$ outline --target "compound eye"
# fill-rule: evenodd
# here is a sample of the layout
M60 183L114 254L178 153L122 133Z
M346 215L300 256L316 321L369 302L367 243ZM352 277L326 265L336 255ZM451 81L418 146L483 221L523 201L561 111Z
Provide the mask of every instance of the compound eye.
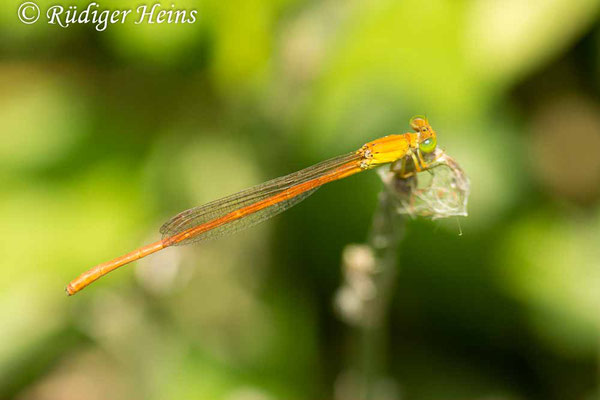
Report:
M434 151L436 147L437 143L437 141L434 137L430 137L425 140L419 144L419 150L425 153L430 153Z

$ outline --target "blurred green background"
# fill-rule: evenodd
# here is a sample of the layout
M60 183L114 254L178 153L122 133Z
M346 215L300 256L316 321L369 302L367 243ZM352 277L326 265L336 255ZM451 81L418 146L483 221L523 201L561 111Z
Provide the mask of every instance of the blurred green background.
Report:
M389 310L383 368L376 399L598 399L600 338L600 3L596 0L525 1L521 0L343 1L252 0L241 2L174 0L176 8L199 9L198 22L184 25L110 25L103 33L79 24L65 29L41 21L29 26L17 21L18 1L10 0L0 5L0 216L0 399L214 399L237 400L308 399L360 399L349 392L358 354L360 329L348 325L336 314L332 299L342 283L341 254L347 244L365 242L382 183L373 171L325 186L303 204L268 222L238 234L193 246L168 249L112 274L71 299L64 295L64 284L88 268L159 238L158 227L174 213L355 149L380 135L407 132L410 115L427 114L438 135L438 143L461 164L471 179L470 217L461 219L462 237L455 221L408 220L397 264L397 280ZM135 8L140 1L100 1L107 8ZM38 0L41 10L57 2Z

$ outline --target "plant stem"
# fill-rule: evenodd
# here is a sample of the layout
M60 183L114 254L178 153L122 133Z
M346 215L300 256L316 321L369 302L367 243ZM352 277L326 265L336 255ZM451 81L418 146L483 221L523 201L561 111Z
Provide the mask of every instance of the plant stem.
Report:
M360 339L358 360L350 388L345 389L352 392L352 398L368 400L396 398L396 394L386 390L381 384L385 376L389 339L387 335L387 319L390 300L396 281L399 243L403 236L405 223L403 217L397 212L394 201L394 193L397 177L390 173L384 189L379 195L378 207L375 212L367 244L362 246L348 246L345 251L344 262L345 283L338 293L338 306L343 317L350 323L357 326Z

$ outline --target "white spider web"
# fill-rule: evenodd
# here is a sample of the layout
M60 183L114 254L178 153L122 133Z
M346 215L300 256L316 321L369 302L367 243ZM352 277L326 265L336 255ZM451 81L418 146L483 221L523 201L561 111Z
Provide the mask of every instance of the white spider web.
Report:
M455 160L438 149L433 155L436 160L431 167L424 171L407 178L401 178L398 173L383 169L379 169L379 174L394 201L398 213L415 217L419 216L434 219L446 218L456 216L467 216L467 205L470 188L470 182L462 169Z

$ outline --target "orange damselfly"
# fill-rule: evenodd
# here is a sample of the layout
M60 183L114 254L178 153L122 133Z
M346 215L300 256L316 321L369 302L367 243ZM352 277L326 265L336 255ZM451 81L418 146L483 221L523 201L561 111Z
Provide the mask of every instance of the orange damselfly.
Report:
M435 162L437 141L436 134L424 116L415 116L410 121L410 125L414 132L386 136L367 143L356 151L327 160L302 170L272 180L224 198L182 212L165 223L161 228L162 239L156 242L139 248L118 258L98 265L85 272L68 284L66 289L67 295L73 295L101 277L119 267L171 246L188 244L238 231L266 220L288 209L306 198L322 185L384 164L400 162L401 175L407 177L420 171L431 167ZM410 170L404 168L407 161L413 161Z

